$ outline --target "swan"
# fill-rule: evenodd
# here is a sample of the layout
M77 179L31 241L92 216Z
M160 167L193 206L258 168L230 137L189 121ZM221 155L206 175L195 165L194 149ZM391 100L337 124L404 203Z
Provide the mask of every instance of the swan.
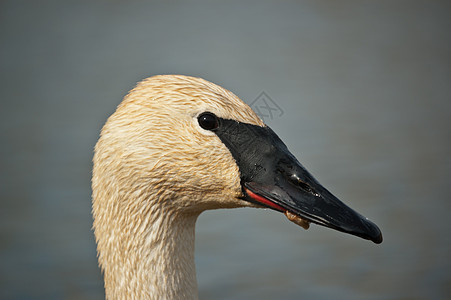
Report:
M194 256L195 222L200 213L209 209L247 207L265 207L284 213L289 220L305 228L314 223L379 243L383 241L381 232L376 225L341 202L315 180L290 152L282 141L257 115L253 110L230 91L200 78L177 75L159 75L142 80L125 97L103 127L94 151L92 181L92 205L94 234L96 239L98 259L104 278L106 299L194 299L198 297Z

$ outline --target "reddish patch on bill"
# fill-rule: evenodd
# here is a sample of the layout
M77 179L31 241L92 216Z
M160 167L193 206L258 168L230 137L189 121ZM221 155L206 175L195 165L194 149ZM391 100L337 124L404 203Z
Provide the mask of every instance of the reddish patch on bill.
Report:
M281 212L285 212L287 210L277 204L259 195L254 193L248 189L246 187L245 189L246 193L253 199L258 202L275 209L281 211Z

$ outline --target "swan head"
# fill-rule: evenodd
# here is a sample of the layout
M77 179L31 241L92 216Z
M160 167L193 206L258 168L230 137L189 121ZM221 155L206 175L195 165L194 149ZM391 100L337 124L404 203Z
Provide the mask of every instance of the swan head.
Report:
M254 206L265 207L282 212L292 221L305 228L311 223L318 224L380 243L383 237L377 226L344 204L314 179L289 151L285 145L271 129L267 127L252 109L232 93L212 83L198 78L174 75L163 75L149 78L139 83L125 98L105 124L95 150L93 177L94 216L96 221L106 218L105 213L122 215L128 210L129 218L145 216L159 211L170 214L197 214L208 209Z

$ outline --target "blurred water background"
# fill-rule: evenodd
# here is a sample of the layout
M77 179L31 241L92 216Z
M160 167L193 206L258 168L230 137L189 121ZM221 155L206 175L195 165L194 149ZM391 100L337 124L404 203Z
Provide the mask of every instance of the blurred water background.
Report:
M210 211L203 214L197 224L196 259L200 299L451 299L451 187L451 3L447 1L142 1L42 1L2 0L0 9L0 299L100 299L104 297L102 276L98 268L91 224L90 173L93 148L102 125L128 91L138 81L151 75L176 73L202 77L229 89L250 104L263 92L282 111L271 116L261 107L265 120L279 135L304 165L333 193L381 227L385 241L380 245L316 226L305 231L274 211L247 209ZM263 104L261 98L254 105Z

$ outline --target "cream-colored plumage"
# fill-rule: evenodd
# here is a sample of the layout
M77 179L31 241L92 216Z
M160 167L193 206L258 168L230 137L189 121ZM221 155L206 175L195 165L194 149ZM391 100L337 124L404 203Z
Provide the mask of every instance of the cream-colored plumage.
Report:
M251 204L239 199L242 195L239 170L230 152L215 134L200 127L197 118L200 113L208 111L220 117L261 126L265 126L255 112L232 93L214 84L198 78L183 76L166 75L148 78L137 85L124 99L102 129L101 136L95 148L92 185L94 228L98 249L99 264L104 272L106 299L197 299L197 287L194 260L194 232L196 219L202 211L209 209L251 206Z

